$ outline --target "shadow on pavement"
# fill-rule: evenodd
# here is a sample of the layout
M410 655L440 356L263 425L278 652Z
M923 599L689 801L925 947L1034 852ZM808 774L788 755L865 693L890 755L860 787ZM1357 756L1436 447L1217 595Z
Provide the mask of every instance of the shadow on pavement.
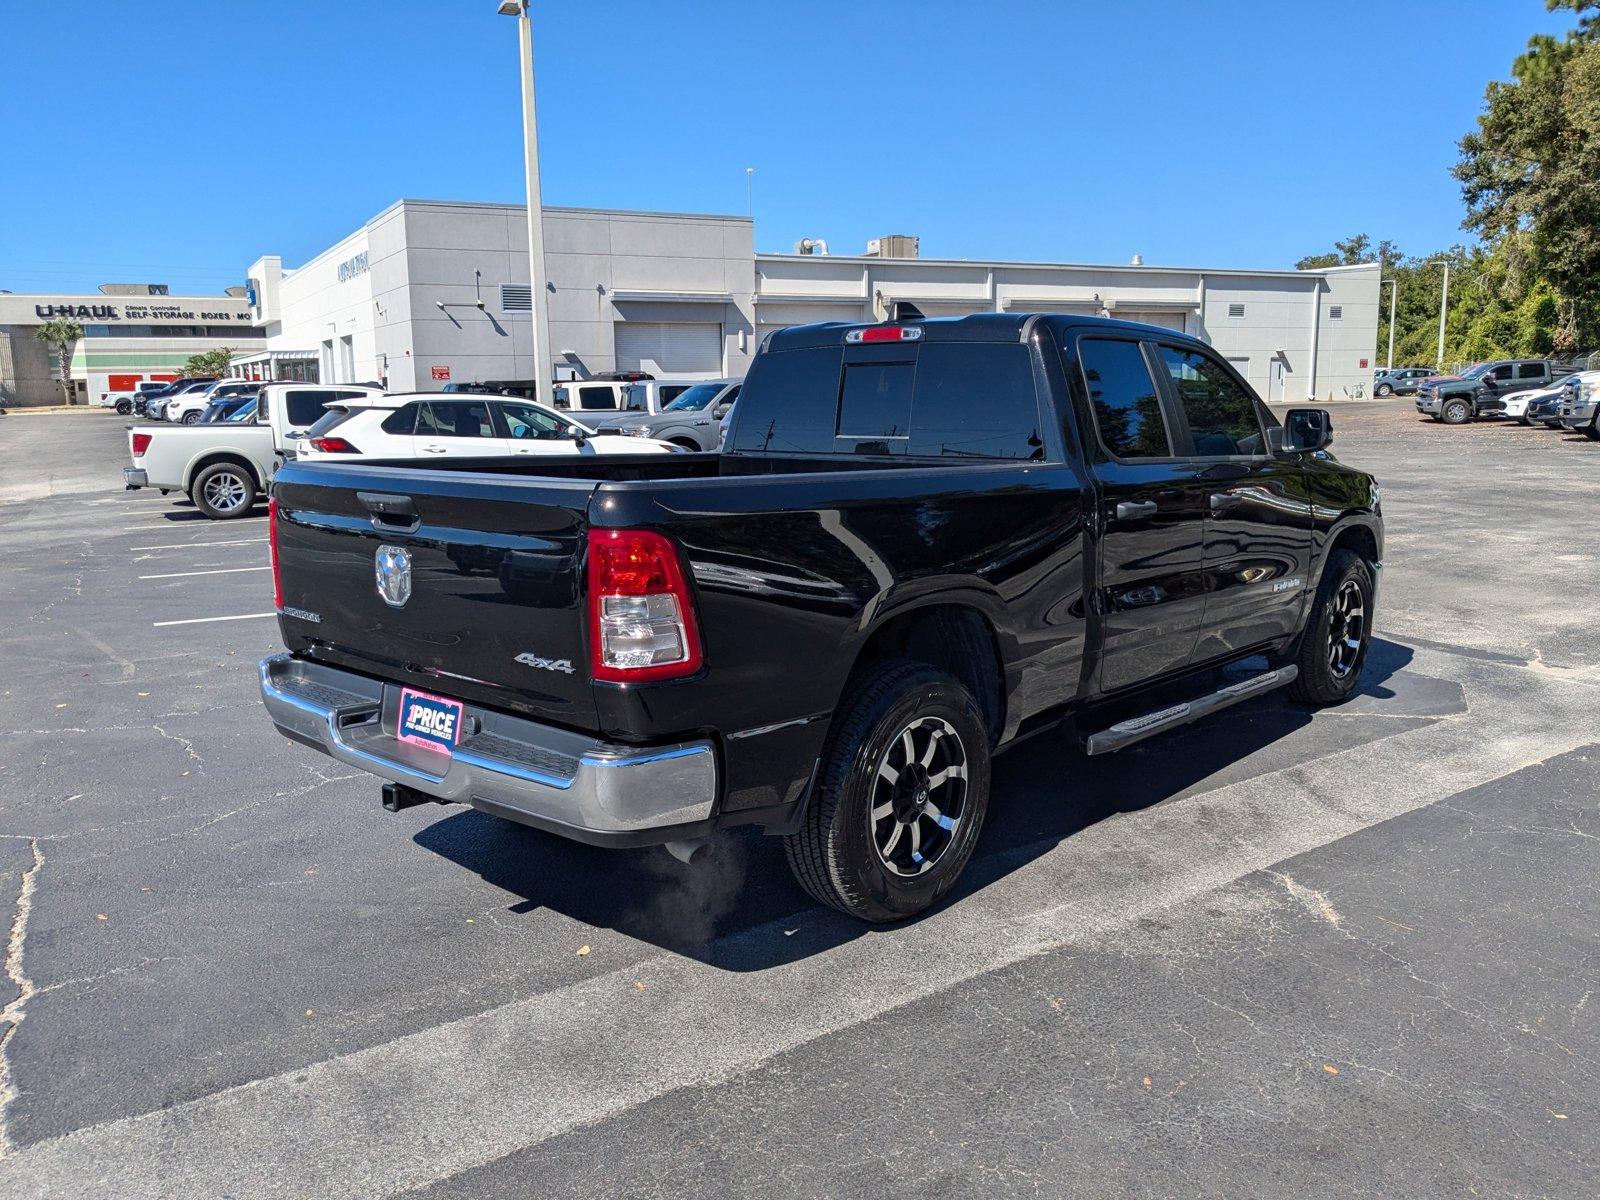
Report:
M479 874L484 880L521 898L508 907L514 913L546 907L587 925L606 928L731 971L759 971L803 958L873 932L870 927L814 905L789 874L780 841L746 828L722 833L709 860L691 869L659 848L602 851L472 810L461 810L417 833L416 844ZM956 903L1046 854L1063 839L1113 814L1144 809L1185 793L1203 780L1226 773L1239 780L1296 765L1328 751L1307 738L1284 748L1284 754L1241 767L1241 761L1278 744L1312 721L1313 713L1274 695L1116 754L1087 758L1063 728L1042 733L996 759L990 808L978 853L946 903ZM1375 637L1352 706L1374 702L1393 705L1397 692L1390 684L1414 656L1404 645ZM1345 722L1339 737L1371 740L1393 731L1390 725L1357 727ZM1437 713L1400 711L1395 716L1433 716Z

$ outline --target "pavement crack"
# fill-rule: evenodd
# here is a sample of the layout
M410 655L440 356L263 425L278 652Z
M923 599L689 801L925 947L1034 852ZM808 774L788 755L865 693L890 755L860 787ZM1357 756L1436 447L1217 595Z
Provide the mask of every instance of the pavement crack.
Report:
M170 733L159 724L152 724L151 728L163 738L177 742L182 745L189 759L197 765L203 766L203 760L194 747L193 741L178 735Z
M24 943L38 875L45 861L37 838L29 838L29 845L33 862L23 873L6 947L4 970L7 977L17 989L17 995L0 1012L0 1022L6 1026L0 1034L0 1160L8 1156L15 1150L10 1134L8 1113L17 1096L9 1055L9 1043L25 1017L27 1003L36 993L36 986L23 968Z
M1312 914L1335 928L1342 927L1342 917L1324 893L1299 883L1286 873L1269 871L1265 873L1281 884L1293 899L1299 902Z

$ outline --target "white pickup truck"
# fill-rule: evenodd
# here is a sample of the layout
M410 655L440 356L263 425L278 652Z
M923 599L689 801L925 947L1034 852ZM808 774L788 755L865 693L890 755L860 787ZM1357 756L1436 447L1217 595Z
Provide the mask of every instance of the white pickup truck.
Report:
M270 383L262 387L253 421L130 426L128 440L133 465L123 470L128 489L155 487L164 494L178 490L188 495L202 514L213 519L244 517L263 494L281 456L294 457L294 442L323 415L325 406L334 402L383 395L381 389L356 385L323 385L299 383Z

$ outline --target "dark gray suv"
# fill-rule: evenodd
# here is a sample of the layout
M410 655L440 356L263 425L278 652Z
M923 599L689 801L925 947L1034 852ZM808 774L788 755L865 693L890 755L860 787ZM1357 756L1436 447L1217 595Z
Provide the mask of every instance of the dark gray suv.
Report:
M1374 379L1373 394L1378 397L1387 397L1391 395L1408 395L1417 392L1420 381L1435 373L1433 368L1402 367L1378 372Z

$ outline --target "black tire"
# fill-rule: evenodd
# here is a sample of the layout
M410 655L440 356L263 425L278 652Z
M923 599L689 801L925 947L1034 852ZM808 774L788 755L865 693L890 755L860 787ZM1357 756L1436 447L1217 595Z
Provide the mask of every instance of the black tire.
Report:
M852 679L837 709L818 780L799 831L783 839L789 865L800 884L815 900L872 923L908 919L935 904L953 885L973 853L986 811L990 782L990 746L982 713L970 692L950 674L920 663L897 659L869 664ZM927 847L934 847L925 865L916 856ZM947 773L960 764L965 778Z
M690 452L700 452L701 448L697 443L687 438L674 438L668 439L670 444L678 446Z
M1393 389L1391 385L1387 384L1380 384L1375 390L1375 395L1381 398L1385 398L1393 394Z
M131 414L134 409L130 401L122 400L116 403L115 410L117 414L125 416Z
M1473 420L1473 407L1470 401L1462 399L1446 400L1441 407L1440 418L1443 422L1449 425L1459 425L1468 423Z
M1336 549L1326 565L1305 628L1290 660L1299 668L1299 675L1287 690L1293 700L1314 707L1341 703L1350 697L1360 679L1370 642L1375 591L1372 573L1366 562L1352 550ZM1348 645L1349 615L1343 604L1353 595L1358 601L1360 623L1353 650ZM1334 645L1337 639L1346 643L1341 647Z
M201 415L200 411L190 411L181 418L181 423L185 425L193 425L199 422Z
M203 468L196 476L190 488L190 497L198 509L208 517L214 519L233 519L247 515L256 501L258 489L249 469L232 462L218 462Z

